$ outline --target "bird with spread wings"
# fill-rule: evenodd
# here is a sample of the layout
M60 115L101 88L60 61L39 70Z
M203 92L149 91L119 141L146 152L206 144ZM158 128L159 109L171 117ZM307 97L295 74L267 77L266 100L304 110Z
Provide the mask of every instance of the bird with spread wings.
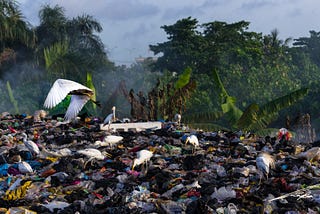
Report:
M54 83L50 90L44 103L44 107L50 109L54 107L64 100L65 99L67 95L71 95L71 100L67 110L64 117L65 121L70 121L76 118L78 114L86 103L90 100L96 104L96 105L100 106L99 102L96 101L91 98L94 94L93 90L79 83L70 80L62 79L57 79Z

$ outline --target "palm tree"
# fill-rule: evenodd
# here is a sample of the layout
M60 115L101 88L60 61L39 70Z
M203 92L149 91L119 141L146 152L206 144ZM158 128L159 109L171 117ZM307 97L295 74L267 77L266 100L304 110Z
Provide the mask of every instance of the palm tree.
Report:
M5 48L11 47L18 42L27 46L31 46L34 45L34 41L35 37L28 23L23 20L24 18L21 12L18 8L16 1L8 0L1 0L0 3L0 31L1 51Z
M87 15L79 16L70 20L65 17L63 8L58 6L52 8L48 5L46 5L39 11L40 20L40 24L36 31L39 38L38 49L38 53L40 65L44 64L52 77L69 78L84 83L86 79L86 73L90 71L91 72L98 67L109 62L104 51L104 46L100 38L94 32L100 33L102 29L101 25L92 17Z
M67 39L66 31L66 27L67 19L64 14L64 10L61 6L60 8L57 4L54 8L52 8L48 5L44 5L39 12L40 24L36 29L36 33L39 39L38 40L37 46L41 56L43 49L48 47L55 43L63 41Z
M23 59L23 52L28 51L30 56L33 56L30 53L30 48L34 47L35 41L35 34L31 28L29 23L25 22L21 12L18 8L16 1L8 0L0 0L0 45L0 72L2 72L9 69L3 67L6 65L12 66L12 62L15 62L17 58L18 60ZM18 49L19 49L20 54L16 54Z

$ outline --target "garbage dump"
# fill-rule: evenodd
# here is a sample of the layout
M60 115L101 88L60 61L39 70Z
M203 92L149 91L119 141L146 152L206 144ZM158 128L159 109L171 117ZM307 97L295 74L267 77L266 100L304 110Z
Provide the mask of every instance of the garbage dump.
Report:
M156 129L112 131L102 130L103 119L91 117L83 121L65 123L62 118L48 116L34 119L31 115L15 115L5 112L0 117L0 213L207 213L320 213L320 147L319 142L299 143L279 130L280 135L270 136L263 136L218 130L210 132L191 129L175 122L164 123L160 129Z

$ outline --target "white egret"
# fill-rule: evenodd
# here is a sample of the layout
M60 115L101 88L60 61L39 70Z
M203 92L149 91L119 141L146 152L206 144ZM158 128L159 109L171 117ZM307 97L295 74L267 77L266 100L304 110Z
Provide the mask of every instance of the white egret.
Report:
M124 138L121 136L112 135L108 135L104 137L103 141L97 140L99 141L95 141L94 145L95 147L108 146L112 147L121 141Z
M28 140L27 137L28 137L26 133L22 133L23 137L23 142L24 144L27 148L32 154L32 155L36 155L35 156L40 154L40 151L38 145L31 140Z
M193 145L193 152L198 146L199 148L199 143L198 139L196 135L191 135L187 137L185 143L185 144L189 143Z
M179 123L178 124L178 126L180 126L181 120L181 114L177 114L179 113L175 114L174 118L175 122Z
M84 169L86 167L87 163L94 159L100 160L104 160L106 156L110 156L111 155L107 153L103 153L98 150L99 149L89 148L85 148L87 149L79 150L76 152L79 154L81 154L86 156L90 158L89 159L84 165Z
M271 168L275 168L275 160L273 156L267 153L263 152L259 154L256 159L256 164L257 168L262 175L260 173L260 180L259 185L261 182L262 176L265 175L268 181L268 176Z
M85 86L73 81L64 79L57 79L54 83L50 90L44 103L44 107L51 109L64 100L67 95L71 95L71 100L64 118L66 122L67 121L71 121L71 120L76 118L78 114L86 103L90 100L96 104L96 105L100 106L99 102L92 100L92 98L94 94L93 90Z
M111 113L105 118L103 123L104 125L109 124L109 127L111 123L117 120L116 119L115 112L116 108L114 105L112 108L112 113Z
M132 170L134 170L134 167L138 165L140 165L144 163L146 164L146 170L147 172L148 163L153 155L153 152L152 152L148 150L141 150L136 153L137 154L137 158L134 159L132 167Z

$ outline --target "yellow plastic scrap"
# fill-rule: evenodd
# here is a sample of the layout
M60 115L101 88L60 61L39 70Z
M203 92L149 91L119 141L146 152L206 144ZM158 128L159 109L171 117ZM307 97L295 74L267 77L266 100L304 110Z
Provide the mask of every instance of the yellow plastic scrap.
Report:
M154 153L156 152L156 147L150 147L149 150L150 151Z
M59 160L57 159L59 158L52 157L47 157L45 158L53 163Z
M124 149L125 148L123 144L119 144L117 147L119 148L117 149Z
M212 146L211 146L209 147L208 147L207 151L208 153L212 153L212 152L216 151L216 148Z
M31 185L32 181L26 181L23 185L13 190L7 190L3 199L6 200L17 200L23 198L26 194L28 187Z

